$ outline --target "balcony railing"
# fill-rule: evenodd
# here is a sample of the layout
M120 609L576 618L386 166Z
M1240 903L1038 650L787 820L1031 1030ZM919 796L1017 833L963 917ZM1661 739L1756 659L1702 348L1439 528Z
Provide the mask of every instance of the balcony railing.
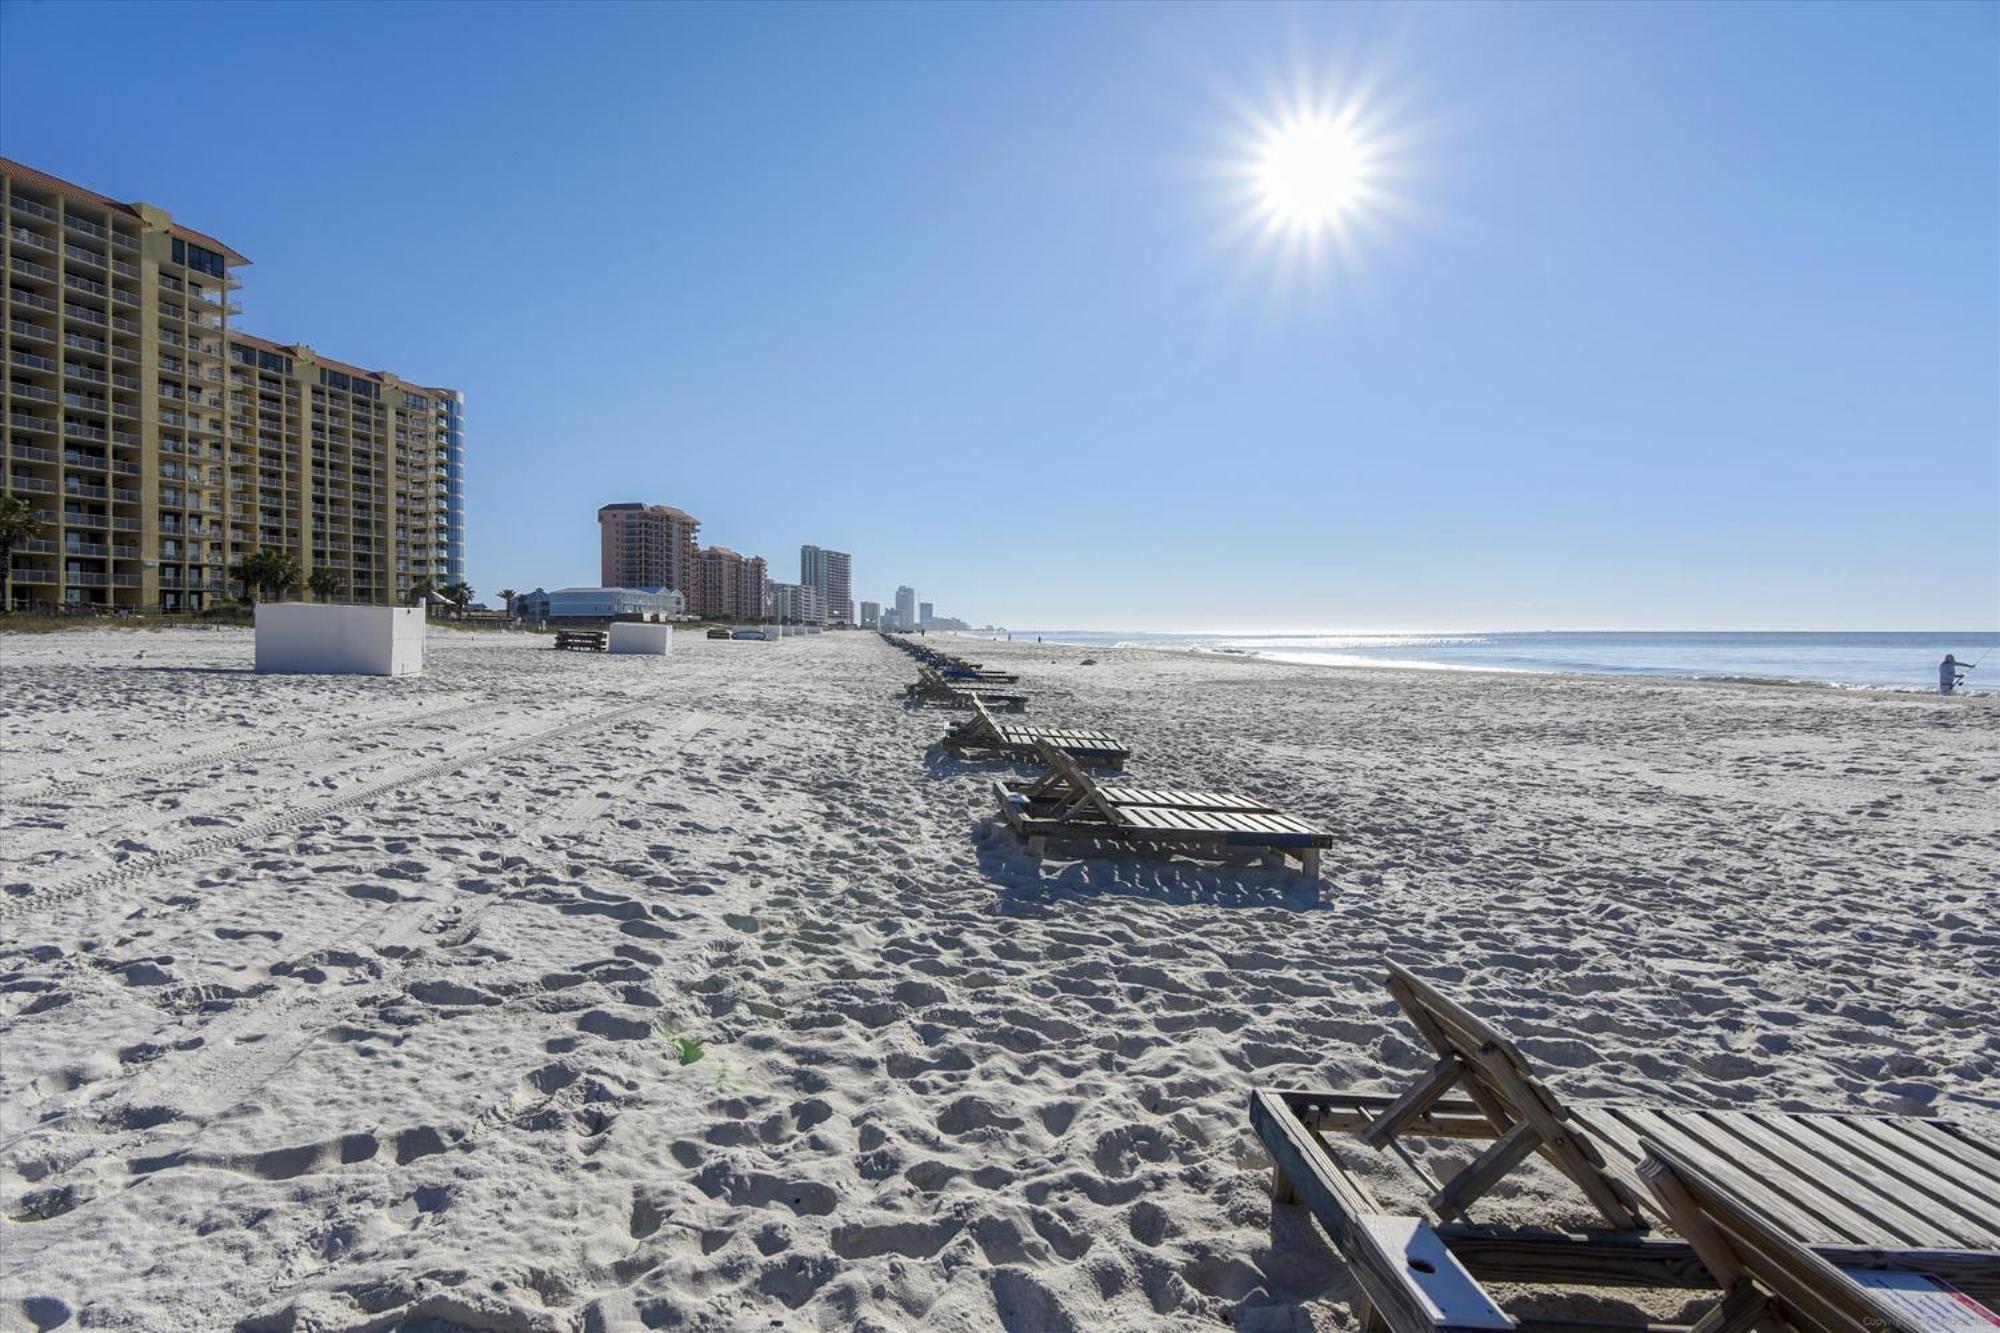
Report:
M58 282L59 276L55 270L16 254L11 257L10 263L13 270L52 283Z
M7 234L16 245L47 252L53 254L59 252L55 242L24 227L9 226Z
M8 329L14 336L52 344L54 340L54 331L19 320L8 320Z
M66 225L85 234L101 239L106 239L111 235L107 228L74 214L66 214L63 220Z
M55 391L40 386L19 382L10 383L9 392L14 397L50 403L57 402L58 396Z
M53 482L23 474L18 473L9 475L8 484L13 491L47 494L56 494L58 489Z
M59 302L24 288L10 289L9 296L14 304L53 313L59 309Z
M58 221L59 215L55 209L32 200L19 196L12 196L8 201L15 210L52 222Z

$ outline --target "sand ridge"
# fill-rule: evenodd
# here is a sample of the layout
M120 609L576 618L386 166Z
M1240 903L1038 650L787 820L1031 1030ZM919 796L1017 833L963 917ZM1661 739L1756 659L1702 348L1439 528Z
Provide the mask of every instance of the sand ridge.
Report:
M1337 829L1322 886L1273 868L1119 856L1036 862L988 818L987 780L1018 770L930 750L954 715L902 706L908 659L859 633L757 645L680 636L666 661L557 654L527 636L432 634L420 679L255 677L246 633L173 631L10 638L1 649L0 1217L0 1295L13 1325L145 1328L982 1328L1349 1327L1341 1269L1303 1212L1274 1208L1243 1104L1252 1084L1390 1086L1427 1063L1378 982L1393 955L1501 1021L1565 1095L1896 1110L1996 1124L2000 710L1993 702L1737 685L1342 670L1173 654L977 643L967 653L1020 671L1042 718L1117 732L1146 781L1239 789ZM1578 1214L1568 1187L1533 1172L1502 1187L1488 1216ZM1381 1193L1408 1192L1388 1163L1363 1163Z

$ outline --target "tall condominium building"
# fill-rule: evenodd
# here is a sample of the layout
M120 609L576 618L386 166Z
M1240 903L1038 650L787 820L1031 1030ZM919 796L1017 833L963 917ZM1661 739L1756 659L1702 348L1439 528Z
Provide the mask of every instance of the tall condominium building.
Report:
M881 607L879 603L864 600L860 603L859 612L859 623L862 629L879 629L881 625Z
M852 554L805 543L801 548L800 564L801 568L800 583L815 589L826 619L835 622L852 624L854 619L852 596Z
M919 602L917 612L917 624L923 628L929 628L934 620L934 605L930 602Z
M905 631L918 627L916 593L914 589L906 585L898 587L895 597L896 620L899 628Z
M816 590L809 585L772 582L768 586L767 600L770 618L784 622L802 624L825 624L825 615Z
M232 325L244 256L150 204L126 203L0 158L6 288L0 296L6 376L0 407L5 426L4 492L29 499L44 527L35 539L15 545L11 590L14 602L193 610L240 593L229 569L247 553L274 546L293 552L305 569L331 568L343 575L347 601L400 601L418 576L445 582L464 573L463 396L244 334Z
M712 546L699 551L703 614L752 621L764 619L766 610L767 564L762 557L745 557L726 547Z
M601 542L601 584L608 587L669 588L682 592L690 614L707 614L702 601L697 539L700 522L685 512L668 506L628 502L602 506L598 511Z

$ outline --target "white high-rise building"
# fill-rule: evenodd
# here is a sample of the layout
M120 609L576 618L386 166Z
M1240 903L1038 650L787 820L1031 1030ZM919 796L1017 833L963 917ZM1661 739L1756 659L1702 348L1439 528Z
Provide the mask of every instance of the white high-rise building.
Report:
M800 584L814 589L826 620L851 624L854 620L852 593L852 554L824 548L811 544L803 544L800 556Z
M897 628L905 632L918 627L916 592L912 587L904 585L898 587L895 597L895 605Z
M879 603L863 600L860 604L860 626L864 629L879 629L881 625L881 613L882 609Z

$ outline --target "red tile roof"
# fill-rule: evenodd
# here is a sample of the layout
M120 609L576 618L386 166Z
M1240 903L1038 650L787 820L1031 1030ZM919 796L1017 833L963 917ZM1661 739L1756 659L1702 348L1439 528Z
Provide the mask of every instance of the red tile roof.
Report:
M0 157L0 171L25 181L35 187L53 192L63 197L107 209L136 219L140 217L136 205L118 200L4 157ZM170 223L169 229L172 234L220 252L231 265L250 264L249 259L212 236L177 223Z

